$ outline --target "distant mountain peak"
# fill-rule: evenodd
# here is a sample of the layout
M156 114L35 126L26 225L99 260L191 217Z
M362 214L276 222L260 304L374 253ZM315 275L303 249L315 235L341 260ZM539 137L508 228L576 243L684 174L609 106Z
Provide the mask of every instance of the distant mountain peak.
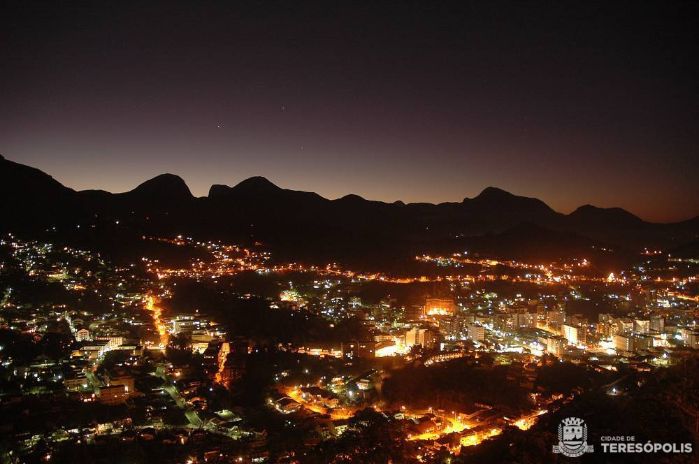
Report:
M358 202L362 202L366 201L364 198L359 195L355 194L347 194L339 199L339 200L346 201Z
M0 155L0 192L25 191L30 190L39 195L52 195L73 192L73 190L63 185L48 174L36 168L24 165L7 159Z
M208 193L208 197L217 197L225 195L230 192L231 188L229 186L221 184L213 184L210 188Z
M590 221L604 223L608 223L612 221L617 224L624 223L631 225L643 223L643 220L622 208L617 207L605 208L598 207L588 204L579 207L569 215L569 218L580 221Z
M536 198L522 196L516 195L499 188L490 186L485 188L479 195L471 199L466 198L463 203L470 203L497 206L506 206L522 208L535 208L541 212L554 213L554 211L544 202Z
M178 199L186 199L194 197L183 179L177 175L166 173L157 176L144 182L129 192L129 194L144 195L150 197Z
M276 191L283 190L266 178L261 176L253 176L242 181L232 188L235 190L240 191L260 192L259 193L265 192Z
M280 188L265 177L261 176L252 176L240 182L236 186L252 185L259 186L265 186L267 187Z
M509 192L499 188L491 186L488 186L480 192L481 193L474 198L489 197L514 197L515 195Z
M609 207L607 208L599 207L589 204L584 204L576 209L574 212L584 213L593 212L615 212L624 213L632 215L632 214L622 208L618 207Z
M241 194L256 195L274 193L282 191L284 190L264 177L260 176L253 176L242 181L232 187L221 184L213 184L209 190L208 197L225 197L236 193Z

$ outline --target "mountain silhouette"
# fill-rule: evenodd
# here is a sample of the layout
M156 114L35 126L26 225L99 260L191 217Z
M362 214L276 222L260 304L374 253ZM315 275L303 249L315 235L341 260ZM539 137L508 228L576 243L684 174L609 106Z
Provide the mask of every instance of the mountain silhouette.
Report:
M634 227L641 226L644 222L642 219L623 209L619 208L600 208L588 204L578 208L568 216L572 224L581 224L601 226L613 224L618 227Z
M459 202L435 204L370 201L352 193L332 201L315 193L283 189L263 177L251 177L234 186L212 185L206 197L195 198L182 178L171 174L163 174L146 181L130 191L116 194L95 190L77 192L64 186L43 171L0 158L0 230L35 232L49 230L74 234L75 228L83 224L100 233L114 234L114 223L136 235L159 234L191 234L198 237L249 243L262 242L281 257L290 259L303 258L359 260L373 259L387 262L398 256L409 256L435 249L447 251L446 245L453 246L466 237L474 247L478 243L491 254L500 249L511 253L513 244L527 242L526 253L535 255L537 246L543 250L546 244L553 244L546 254L551 255L558 250L580 251L596 242L631 251L646 246L674 248L699 240L699 217L672 224L649 223L620 208L602 208L586 205L567 215L556 212L541 200L516 195L490 186L476 196Z
M178 176L171 174L162 174L144 182L132 190L123 194L133 197L134 200L143 200L150 201L155 200L182 201L190 200L194 198L184 180Z

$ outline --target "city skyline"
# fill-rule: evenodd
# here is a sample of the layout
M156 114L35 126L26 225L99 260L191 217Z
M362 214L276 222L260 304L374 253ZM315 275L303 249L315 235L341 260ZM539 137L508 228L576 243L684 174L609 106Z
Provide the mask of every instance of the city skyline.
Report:
M312 0L53 2L42 0L5 0L0 7L0 362L0 463L269 464L482 464L558 463L570 458L586 462L699 463L699 59L699 1L564 2L385 0L371 2Z

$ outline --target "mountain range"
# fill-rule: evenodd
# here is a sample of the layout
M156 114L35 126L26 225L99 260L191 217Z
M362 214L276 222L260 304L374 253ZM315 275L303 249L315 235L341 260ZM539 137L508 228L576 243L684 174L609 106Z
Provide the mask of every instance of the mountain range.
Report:
M585 250L622 250L633 254L644 247L669 249L693 247L699 236L699 216L686 221L666 224L650 223L620 208L600 208L585 204L568 215L556 212L541 200L515 195L494 187L488 187L475 197L458 202L436 204L369 201L354 194L330 201L315 193L283 189L262 177L251 177L234 186L212 185L206 197L194 197L182 178L171 174L160 175L123 194L98 190L74 191L40 170L10 161L0 156L0 230L30 233L54 233L66 238L94 236L90 240L116 240L124 236L190 234L196 237L247 244L262 243L283 259L325 262L329 260L352 262L399 262L404 258L427 252L447 252L468 249L489 254L551 258L585 254Z

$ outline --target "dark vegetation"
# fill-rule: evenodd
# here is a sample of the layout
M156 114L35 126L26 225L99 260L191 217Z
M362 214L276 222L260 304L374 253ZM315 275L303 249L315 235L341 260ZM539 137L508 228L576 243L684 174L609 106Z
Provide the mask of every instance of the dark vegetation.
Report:
M467 363L461 359L426 367L408 367L392 372L390 377L384 381L382 390L384 397L397 408L402 404L409 404L414 407L423 408L433 407L448 410L464 410L475 409L474 403L496 404L503 405L515 411L526 408L530 403L527 395L527 391L516 383L507 380L508 366L485 366L485 361L479 364Z

